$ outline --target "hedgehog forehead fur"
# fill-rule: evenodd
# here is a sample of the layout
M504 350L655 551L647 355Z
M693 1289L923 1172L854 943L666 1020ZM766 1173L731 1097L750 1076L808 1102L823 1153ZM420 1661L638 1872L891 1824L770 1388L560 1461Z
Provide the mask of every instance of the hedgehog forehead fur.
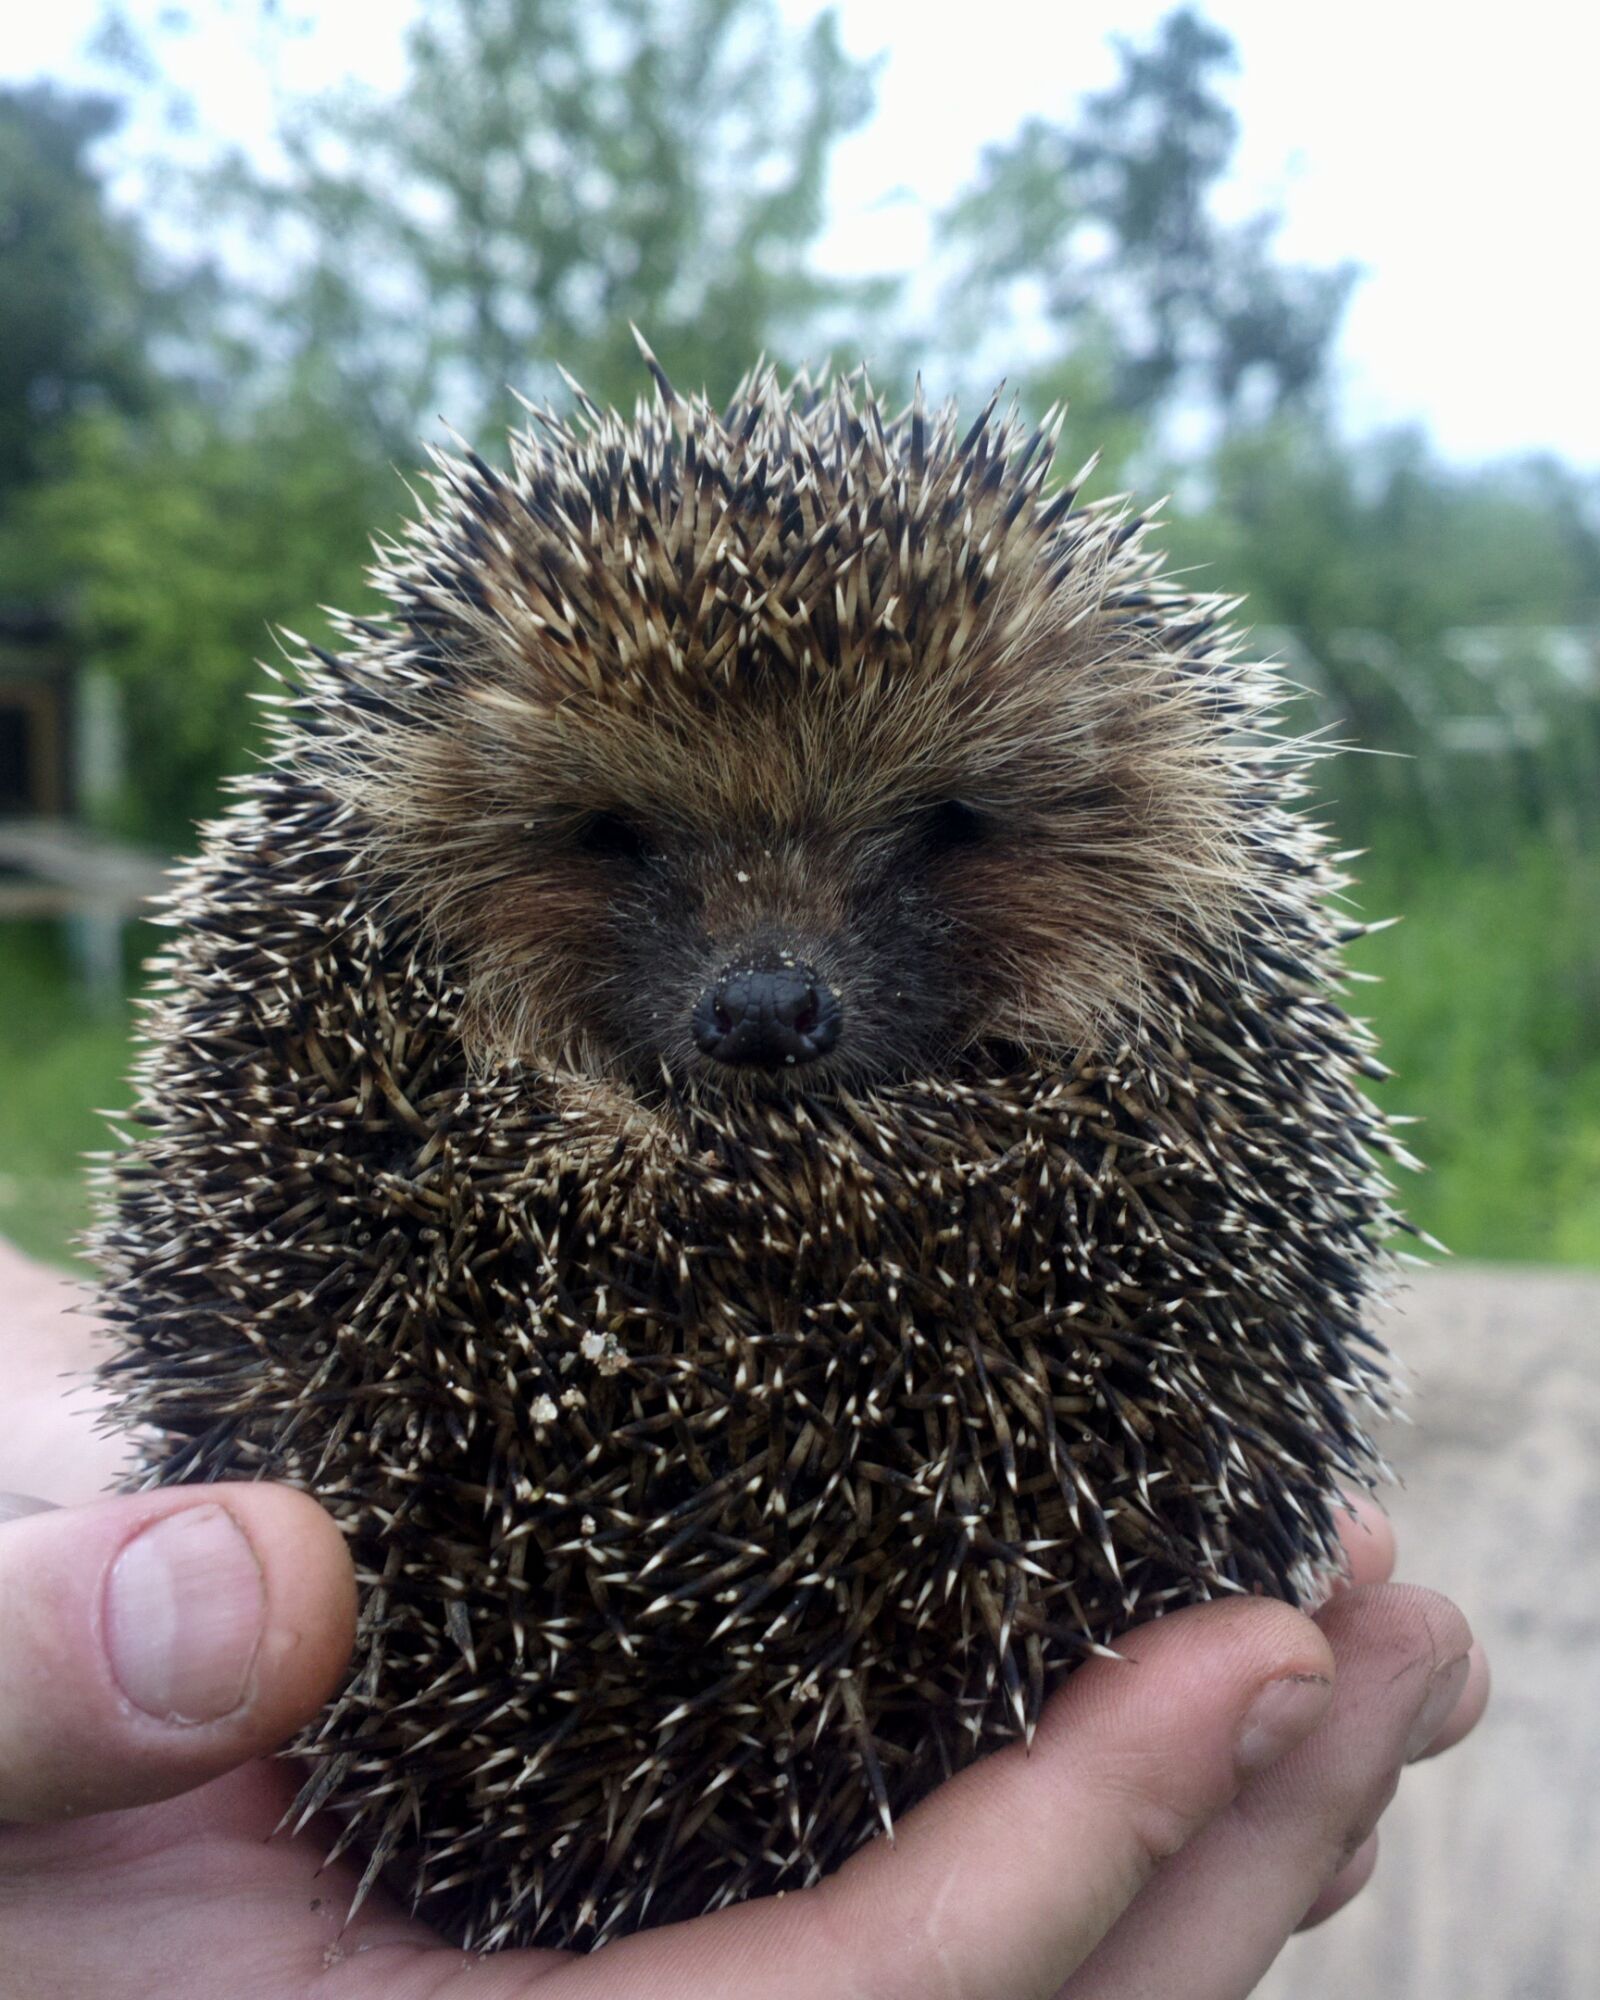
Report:
M848 1027L833 1058L807 1072L805 1089L913 1075L981 1042L1052 1053L1091 1045L1160 1000L1156 968L1174 955L1224 951L1251 883L1245 799L1256 777L1242 741L1271 687L1231 665L1222 604L1181 596L1156 580L1138 519L1116 504L1073 510L1074 487L1048 489L1054 435L987 413L961 436L953 407L889 422L858 380L821 393L763 371L747 381L727 413L665 394L628 423L584 405L572 425L538 412L501 476L474 455L437 458L433 507L387 555L378 579L399 612L398 626L351 628L352 667L376 697L354 709L338 694L339 781L397 898L465 969L467 1034L480 1057L564 1058L581 1072L712 1084L687 1034L692 1000L718 967L761 952L797 953L839 991Z
M348 1536L363 1595L350 1679L295 1747L310 1766L296 1813L336 1832L464 1944L583 1944L817 1879L963 1764L1034 1729L1051 1688L1133 1622L1224 1591L1312 1601L1338 1559L1338 1487L1377 1478L1367 1414L1388 1405L1386 1360L1367 1323L1398 1223L1376 1156L1406 1157L1358 1081L1382 1073L1341 999L1339 876L1299 805L1306 752L1274 734L1271 674L1236 658L1223 605L1162 581L1132 511L1048 488L1050 437L988 412L962 436L949 413L886 419L860 382L820 391L758 372L722 416L660 391L634 418L537 416L501 475L470 454L437 461L430 507L380 565L391 617L343 624L340 651L307 657L277 711L276 746L179 880L138 1078L135 1138L108 1172L105 1310L121 1341L107 1372L154 1480L279 1477L315 1493ZM695 994L731 966L777 980L765 957L812 966L844 1006L838 1042L776 1081L718 1080L688 1028Z

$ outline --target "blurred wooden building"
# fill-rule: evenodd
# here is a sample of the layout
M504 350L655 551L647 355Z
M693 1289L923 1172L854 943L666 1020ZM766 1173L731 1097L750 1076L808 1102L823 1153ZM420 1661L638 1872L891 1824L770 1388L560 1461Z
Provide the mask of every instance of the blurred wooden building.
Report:
M115 688L107 676L82 665L65 621L46 607L0 603L0 919L49 918L63 920L81 981L95 996L111 1003L122 991L124 927L163 886L161 861L92 830L98 809L114 799L121 783L122 736Z
M53 614L38 607L0 604L0 818L62 819L73 809L75 690L73 664L64 627Z

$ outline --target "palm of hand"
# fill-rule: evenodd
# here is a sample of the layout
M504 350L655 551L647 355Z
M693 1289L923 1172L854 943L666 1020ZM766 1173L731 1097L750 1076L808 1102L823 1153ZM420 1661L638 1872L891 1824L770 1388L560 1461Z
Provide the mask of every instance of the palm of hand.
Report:
M0 1841L11 1968L17 1994L90 1993L107 2000L159 1991L173 1999L226 1992L295 1996L314 1990L346 2000L401 2000L411 1992L441 1994L437 1942L376 1891L350 1925L345 1922L358 1875L342 1861L323 1868L327 1842L313 1834L271 1839L295 1791L289 1769L261 1759L174 1800L81 1822L9 1829ZM63 1909L71 1909L73 1985L61 1984L51 1934ZM160 1987L150 1984L150 1967L164 1967ZM36 1962L28 1951L30 1938L42 1947Z

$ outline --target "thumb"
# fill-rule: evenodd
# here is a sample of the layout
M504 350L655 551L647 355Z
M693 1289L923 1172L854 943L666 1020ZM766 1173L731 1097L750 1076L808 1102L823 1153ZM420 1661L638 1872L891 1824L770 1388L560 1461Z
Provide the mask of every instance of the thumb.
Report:
M1235 1599L1176 1612L1119 1640L1120 1659L1085 1662L1049 1703L1032 1746L1005 1748L951 1779L900 1824L893 1844L877 1839L816 1889L745 1905L690 1925L617 1941L591 1959L593 1991L612 2000L760 1993L762 2000L806 2000L818 1992L848 1992L865 2000L922 1992L1044 2000L1082 1963L1158 1866L1227 1806L1246 1779L1307 1736L1325 1713L1332 1694L1333 1654L1314 1623L1283 1604ZM566 1972L574 2000L591 1990L580 1967Z
M286 1487L253 1483L171 1489L59 1509L0 1503L0 1820L44 1821L149 1803L190 1789L281 1743L329 1697L348 1658L354 1632L355 1584L349 1557L335 1524L312 1500Z

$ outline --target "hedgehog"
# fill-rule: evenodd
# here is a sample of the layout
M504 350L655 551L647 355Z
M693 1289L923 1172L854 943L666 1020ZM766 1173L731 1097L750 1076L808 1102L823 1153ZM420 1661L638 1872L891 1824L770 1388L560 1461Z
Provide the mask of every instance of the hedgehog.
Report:
M1052 473L1061 417L883 406L866 378L751 373L726 409L676 393L657 365L631 421L575 392L568 415L532 405L499 470L466 446L435 453L414 524L376 548L383 616L340 618L330 649L298 643L271 700L271 747L175 882L136 1082L138 1133L112 1165L98 1245L118 1346L108 1374L151 1483L271 1477L315 1494L348 1537L363 1592L356 1652L344 1687L292 1749L305 1774L293 1822L320 1825L461 1944L579 1946L816 1881L959 1767L1032 1731L1054 1686L1133 1623L1224 1592L1315 1604L1337 1567L1340 1489L1379 1478L1370 1424L1393 1403L1393 1368L1368 1323L1395 1265L1390 1163L1407 1157L1362 1082L1383 1073L1366 1026L1346 1012L1344 859L1307 812L1314 747L1292 735L1274 671L1248 657L1230 599L1194 594L1164 573L1147 514Z

